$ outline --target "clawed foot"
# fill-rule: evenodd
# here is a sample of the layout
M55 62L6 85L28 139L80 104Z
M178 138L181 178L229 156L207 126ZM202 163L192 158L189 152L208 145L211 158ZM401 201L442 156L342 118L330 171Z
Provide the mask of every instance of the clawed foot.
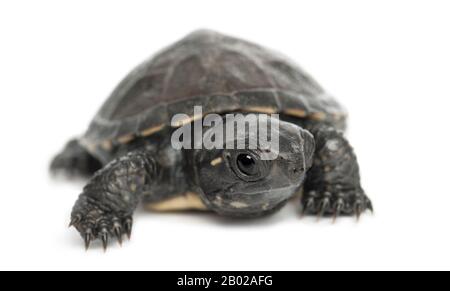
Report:
M357 191L338 192L338 194L334 194L329 192L323 192L309 191L303 196L301 201L302 205L302 215L315 215L319 218L326 216L332 216L334 221L340 216L356 216L359 221L361 214L368 210L373 211L372 201L367 197L362 189Z
M111 238L116 238L120 245L122 245L122 238L125 233L130 240L132 230L133 220L131 216L120 215L115 213L108 213L96 207L89 207L79 211L73 211L71 220L70 227L74 226L78 230L85 242L86 251L88 250L90 245L94 240L99 239L101 240L105 251L107 250L108 244Z

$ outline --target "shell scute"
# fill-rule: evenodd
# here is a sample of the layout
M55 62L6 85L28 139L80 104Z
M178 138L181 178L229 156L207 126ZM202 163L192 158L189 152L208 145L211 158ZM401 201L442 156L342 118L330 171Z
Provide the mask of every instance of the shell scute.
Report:
M277 113L289 115L298 118L309 118L319 121L340 122L346 118L345 110L314 81L312 77L290 60L279 54L252 43L210 31L200 31L191 34L160 52L131 72L117 87L95 117L83 139L84 144L94 149L99 145L108 145L101 148L113 148L114 144L127 144L137 137L155 134L171 126L172 117L180 113L189 117L178 125L200 118L194 111L194 106L202 106L203 115L211 113L244 112Z

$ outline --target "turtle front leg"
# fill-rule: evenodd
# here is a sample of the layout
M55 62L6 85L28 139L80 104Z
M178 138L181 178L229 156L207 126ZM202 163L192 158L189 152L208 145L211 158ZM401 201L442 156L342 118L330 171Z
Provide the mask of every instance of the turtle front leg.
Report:
M344 215L356 215L357 219L367 209L373 211L371 201L366 195L360 184L360 177L359 168L356 157L352 148L341 132L332 127L322 125L309 129L314 136L316 143L316 147L313 164L307 175L304 188L304 194L301 200L304 214L318 215L318 217L325 216L334 216L335 220L337 216Z
M130 238L133 220L132 216L140 201L141 195L157 182L157 178L158 167L152 155L144 151L137 151L129 154L112 162L103 169L97 172L84 189L73 209L71 217L71 225L77 229L85 240L87 250L91 242L97 238L102 240L105 251L109 240L114 235L122 244L122 237L125 232Z

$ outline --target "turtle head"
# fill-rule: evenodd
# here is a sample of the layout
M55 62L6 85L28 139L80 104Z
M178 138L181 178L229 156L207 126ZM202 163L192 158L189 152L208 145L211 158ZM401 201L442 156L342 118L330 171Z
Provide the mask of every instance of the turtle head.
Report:
M269 134L272 141L276 134L277 144L269 143L270 147L264 146L250 147L255 138L259 138L255 132L250 130L246 133L229 138L225 137L224 144L245 144L247 148L233 149L224 145L224 149L197 150L194 155L195 174L202 198L209 208L222 215L238 217L250 217L259 216L276 211L299 190L305 178L307 170L311 167L315 145L313 137L310 133L293 124L280 121L276 119L271 121L276 123L276 129L272 128ZM211 133L207 131L205 137Z

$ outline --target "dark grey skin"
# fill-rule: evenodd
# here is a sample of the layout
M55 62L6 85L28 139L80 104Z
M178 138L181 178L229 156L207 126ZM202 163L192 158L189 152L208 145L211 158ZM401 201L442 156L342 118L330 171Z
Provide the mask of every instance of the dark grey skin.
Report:
M186 203L185 208L193 206L212 211L224 216L248 218L268 215L280 209L297 193L302 192L301 207L304 214L322 216L359 215L367 210L372 210L372 205L361 186L358 163L352 148L342 133L345 128L346 115L338 103L332 98L307 74L287 59L252 43L208 31L200 31L192 34L161 52L131 73L118 87L102 108L83 137L69 142L65 149L54 160L51 167L53 171L59 171L91 177L75 205L71 217L71 224L80 232L88 247L93 240L101 239L106 250L110 237L116 237L121 244L123 234L131 235L133 214L140 203L153 206L182 197ZM192 113L195 105L204 107L204 113L279 114L280 151L276 160L266 161L261 160L262 149L250 150L183 150L175 150L170 143L173 131L199 118ZM171 118L180 112L191 118L179 125L171 125ZM255 138L254 133L246 133L245 142ZM204 127L205 134L210 128Z

